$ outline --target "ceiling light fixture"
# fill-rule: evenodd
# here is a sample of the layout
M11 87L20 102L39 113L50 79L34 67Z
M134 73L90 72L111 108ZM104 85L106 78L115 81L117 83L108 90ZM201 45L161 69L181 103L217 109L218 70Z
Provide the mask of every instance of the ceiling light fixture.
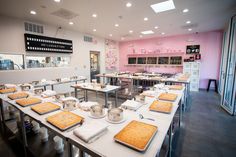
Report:
M115 24L115 27L119 27L119 24Z
M53 0L58 3L62 0Z
M129 33L133 33L133 30L130 30Z
M73 22L69 22L70 26L71 25L75 24Z
M186 8L187 9L185 9L181 12L186 13L190 10Z
M127 4L126 2L126 7L128 7L128 8L132 6L132 3L128 2Z
M189 27L188 31L192 31L191 27L190 29Z
M149 30L147 31L140 32L145 35L147 34L151 34L155 33L151 30Z
M94 32L96 32L96 29L93 29Z
M153 27L156 29L158 29L158 26Z
M146 17L145 16L144 21L148 21L148 18Z
M112 37L112 34L109 34L110 37Z
M186 21L186 24L190 24L192 22L190 21Z
M150 6L156 13L158 13L170 10L175 9L175 6L173 0L168 0L166 1L154 4Z
M121 40L124 40L126 38L122 37L121 36Z
M144 36L141 35L138 37L142 38Z
M160 34L165 35L165 33L163 32Z
M30 13L30 14L35 15L37 14L36 11L31 10Z
M97 14L92 14L92 17L96 18L97 16Z

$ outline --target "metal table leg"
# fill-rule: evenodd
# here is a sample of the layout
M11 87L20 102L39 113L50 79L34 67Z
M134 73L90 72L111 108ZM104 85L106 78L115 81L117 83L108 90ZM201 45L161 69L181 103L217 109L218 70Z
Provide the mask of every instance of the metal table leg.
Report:
M67 143L68 149L67 147L68 151L68 157L73 157L73 148L71 143L67 141Z
M118 94L117 93L119 92L115 91L115 107L117 107L118 103L117 105L118 101Z
M108 93L106 91L105 96L105 107L109 107L107 105L108 97Z
M171 157L172 149L172 134L173 120L170 125L169 132L169 144L168 157Z
M89 91L85 90L85 100L87 103L88 99L88 92Z
M180 100L179 104L180 102L179 107L179 127L181 127L182 115L182 100Z
M21 130L21 135L23 140L24 150L25 157L27 157L27 149L26 148L28 147L26 133L24 122L24 113L20 111L20 116Z
M54 90L54 85L51 85L51 90Z

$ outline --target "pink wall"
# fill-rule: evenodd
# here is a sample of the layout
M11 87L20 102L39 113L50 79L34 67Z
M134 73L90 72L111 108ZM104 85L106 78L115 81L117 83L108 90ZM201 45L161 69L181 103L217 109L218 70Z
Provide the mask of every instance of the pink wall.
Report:
M119 46L120 52L120 71L136 71L140 69L144 69L148 71L162 72L169 73L173 73L182 72L183 67L163 67L165 66L157 67L135 67L125 66L128 64L127 55L132 54L140 54L142 50L140 49L145 49L145 54L152 53L156 53L159 55L164 55L167 53L172 53L175 55L179 54L185 58L190 56L185 54L186 50L186 45L200 45L200 52L202 56L201 62L200 73L200 88L207 88L207 79L212 78L218 80L220 67L221 47L222 43L223 35L222 31L210 31L212 32L207 32L195 34L181 35L177 36L165 37L160 37L148 39L129 41L120 42Z

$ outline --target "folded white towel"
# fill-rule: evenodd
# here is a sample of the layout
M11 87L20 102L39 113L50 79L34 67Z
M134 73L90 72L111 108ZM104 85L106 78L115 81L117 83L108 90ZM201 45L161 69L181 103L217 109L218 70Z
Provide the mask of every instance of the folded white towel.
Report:
M126 100L125 102L121 104L121 107L132 110L136 111L139 107L141 107L142 104L136 101L132 100Z
M83 125L73 131L74 135L75 135L82 140L88 143L90 143L94 141L103 135L107 129L108 125L107 124L96 121L90 121L88 122L84 122Z
M71 81L70 80L70 78L61 78L61 82Z
M98 104L97 102L93 102L89 101L87 102L83 102L79 103L79 107L83 110L85 111L89 111L91 107L91 106L95 105L99 105Z
M58 93L55 92L57 91L47 90L43 92L42 92L41 96L44 97L49 97L54 96Z
M64 101L75 100L77 103L78 101L79 100L74 97L65 97L67 98L63 98L62 101Z
M3 85L7 88L16 88L18 86L14 84L5 84Z

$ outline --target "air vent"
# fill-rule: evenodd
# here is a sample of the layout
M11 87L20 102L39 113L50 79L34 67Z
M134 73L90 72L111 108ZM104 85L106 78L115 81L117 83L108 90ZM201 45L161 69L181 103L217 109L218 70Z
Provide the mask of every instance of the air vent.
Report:
M25 22L24 24L25 28L25 31L30 32L42 34L44 33L44 29L43 25L34 24L34 23Z
M198 27L198 24L196 23L194 24L192 24L181 26L182 29L186 29Z
M78 16L79 15L69 10L67 10L62 8L56 11L51 13L51 14L59 17L64 19L69 20Z
M91 42L92 43L93 42L93 38L89 36L84 36L84 41L87 42Z

